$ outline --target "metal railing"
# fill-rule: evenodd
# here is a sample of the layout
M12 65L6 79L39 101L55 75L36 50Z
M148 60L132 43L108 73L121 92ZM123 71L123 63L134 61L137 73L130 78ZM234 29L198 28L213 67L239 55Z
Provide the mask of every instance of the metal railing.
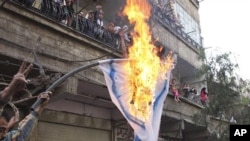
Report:
M58 3L57 3L52 0L41 0L41 3L39 8L38 9L32 6L37 1L33 0L11 0L18 4L23 5L28 8L37 9L33 12L38 12L55 21L62 24L62 23L75 30L85 35L98 40L99 41L114 49L117 49L117 51L120 51L120 39L119 35L113 34L115 33L110 32L106 29L101 27L96 23L90 21L84 17L80 17L72 11L71 12L67 6L63 6ZM173 22L169 16L161 13L154 6L154 15L157 20L166 28L168 28L172 32L179 38L191 47L196 50L200 48L201 46L195 41L177 25ZM70 25L69 23L68 25L69 21L70 19ZM67 23L64 22L66 21Z
M163 26L164 27L168 29L179 38L191 47L195 49L196 50L202 47L200 46L202 45L200 45L187 34L189 33L185 33L180 26L175 23L171 18L169 15L165 14L158 10L160 9L156 8L158 7L156 6L153 7L154 15L155 19L159 21Z
M24 6L34 11L34 12L38 12L46 17L51 19L56 22L63 24L69 28L70 28L79 32L84 35L99 41L104 44L120 52L120 45L121 47L120 40L120 36L113 33L104 28L100 27L97 23L90 21L84 17L79 17L79 15L74 12L69 10L69 7L61 5L57 3L52 0L41 0L41 2L39 8L35 7L34 6L36 2L37 1L31 0L11 0L14 2L19 5ZM29 2L32 1L34 2Z

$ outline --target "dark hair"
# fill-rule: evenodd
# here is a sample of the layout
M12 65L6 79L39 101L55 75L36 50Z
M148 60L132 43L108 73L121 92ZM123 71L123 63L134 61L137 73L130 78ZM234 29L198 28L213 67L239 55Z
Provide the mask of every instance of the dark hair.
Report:
M204 86L201 90L201 91L205 91L206 89Z
M201 90L201 92L205 92L203 93L208 94L206 91L206 87L203 87Z
M8 112L7 112L3 109L1 109L1 113L0 118L4 118L8 123L10 119L11 118ZM3 111L2 112L2 110L3 110Z

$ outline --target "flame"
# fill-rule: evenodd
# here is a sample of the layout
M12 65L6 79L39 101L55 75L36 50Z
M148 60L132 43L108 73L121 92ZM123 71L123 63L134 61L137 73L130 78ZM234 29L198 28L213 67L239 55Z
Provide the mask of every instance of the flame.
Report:
M132 47L129 48L129 59L134 60L125 66L127 73L128 71L129 83L129 97L130 101L128 101L129 108L130 112L133 116L137 117L143 121L147 120L152 110L150 108L154 101L154 94L158 78L159 79L165 79L166 72L172 67L172 60L169 54L164 63L157 55L158 51L154 45L152 44L152 40L150 28L148 24L151 13L151 7L147 0L127 0L123 13L127 15L130 23L134 25L134 30L133 39L134 43Z

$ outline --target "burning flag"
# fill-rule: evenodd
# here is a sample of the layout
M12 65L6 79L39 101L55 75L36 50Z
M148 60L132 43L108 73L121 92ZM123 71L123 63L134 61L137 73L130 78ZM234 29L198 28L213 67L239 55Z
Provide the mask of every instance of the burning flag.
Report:
M104 74L109 93L113 103L115 104L134 130L135 137L134 141L157 141L162 111L165 99L168 93L169 87L169 79L172 65L172 62L166 62L170 67L163 75L159 75L158 79L155 88L152 92L149 88L146 88L146 91L142 91L142 93L138 93L134 101L132 102L134 94L131 97L131 93L135 93L130 91L136 88L131 89L131 79L128 75L126 68L129 65L134 64L134 60L122 59L115 59L113 60L104 60L99 62L99 65L102 70ZM137 85L138 89L142 89L141 86ZM151 96L145 92L150 91ZM144 97L149 97L152 99L146 100L148 99ZM136 85L133 82L132 85ZM141 103L137 102L140 101Z
M166 98L168 92L170 72L173 67L172 54L168 55L165 59L160 58L158 54L161 49L157 49L152 43L152 40L150 28L148 24L151 12L150 4L145 0L126 0L126 4L123 13L127 15L130 22L134 25L133 46L129 48L129 52L128 59L105 60L100 62L100 67L104 73L106 82L112 101L118 108L134 130L135 137L134 141L157 141L161 116L165 98Z

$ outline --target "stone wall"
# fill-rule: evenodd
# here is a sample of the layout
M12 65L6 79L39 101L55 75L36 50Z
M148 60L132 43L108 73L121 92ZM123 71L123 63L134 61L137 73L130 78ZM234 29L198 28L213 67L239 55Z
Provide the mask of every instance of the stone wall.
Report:
M76 141L81 140L98 141L102 140L103 141L111 141L111 121L102 119L95 118L63 112L58 112L49 110L45 110L40 118L40 119L37 126L34 131L30 139L30 141L46 141L50 140L57 141L55 140L66 141Z
M27 59L30 63L34 61L32 52L36 51L39 59L44 66L45 67L54 71L66 73L74 69L74 68L94 62L88 61L84 62L84 60L90 60L111 53L102 59L113 58L121 56L121 54L93 39L86 37L67 27L59 24L46 18L39 14L37 14L17 5L13 5L6 3L3 8L0 9L1 14L0 15L0 44L1 54L9 56L19 60ZM81 76L87 77L87 79L90 75L92 80L100 82L100 78L102 78L102 75L98 69L93 68L88 71L79 73L78 77ZM101 83L104 83L103 79L101 79Z

